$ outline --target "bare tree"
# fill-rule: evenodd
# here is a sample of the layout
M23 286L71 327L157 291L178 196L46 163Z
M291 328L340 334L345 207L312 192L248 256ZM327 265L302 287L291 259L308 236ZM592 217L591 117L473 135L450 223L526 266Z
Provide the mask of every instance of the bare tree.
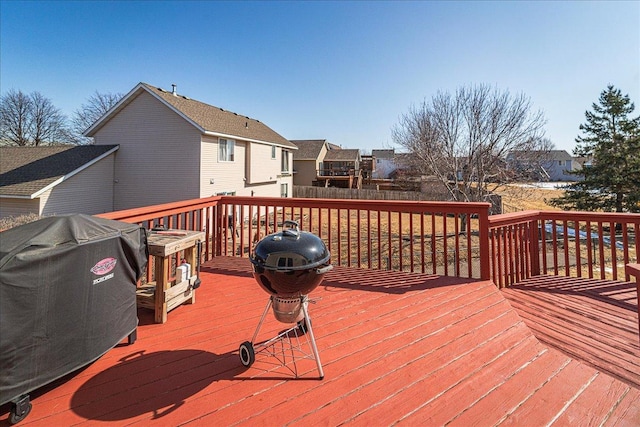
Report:
M31 100L29 96L20 91L11 90L0 99L0 139L4 143L12 143L13 145L24 146L29 145L29 127L31 107Z
M31 136L34 145L38 146L43 143L57 143L69 141L69 132L67 126L67 120L60 110L55 107L50 100L42 95L38 91L31 94L32 105Z
M507 155L516 152L525 153L549 151L550 141L543 138L545 120L541 111L532 111L530 99L521 94L513 97L508 91L501 91L486 85L459 88L455 93L439 92L429 101L425 100L419 107L411 107L392 131L393 140L412 154L412 168L419 173L441 182L454 201L486 201L490 193L489 186L507 182L513 177L513 169L509 166Z
M12 145L25 146L32 145L37 146L45 144L62 143L70 142L66 116L54 106L50 100L38 92L34 92L28 95L20 91L11 90L0 99L0 139L4 143Z
M96 91L80 108L75 111L72 120L72 125L75 138L77 142L87 144L92 142L92 139L83 136L84 132L116 104L122 99L124 95L120 93L100 93Z

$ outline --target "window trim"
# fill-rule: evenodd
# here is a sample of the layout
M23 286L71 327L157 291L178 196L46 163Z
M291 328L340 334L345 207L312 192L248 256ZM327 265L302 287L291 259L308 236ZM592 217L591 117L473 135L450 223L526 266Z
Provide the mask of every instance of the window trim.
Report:
M284 150L281 150L282 155L281 160L281 173L285 174L290 173L290 165L289 152L290 151L282 149ZM284 168L286 165L286 169Z
M274 159L274 161L277 157L277 152L276 147L277 146L273 145L271 147L271 159Z
M235 146L236 141L232 139L224 138L218 138L218 162L232 163L235 162ZM224 159L222 158L223 154L222 146L224 140L225 149L227 154ZM229 154L229 148L231 149Z

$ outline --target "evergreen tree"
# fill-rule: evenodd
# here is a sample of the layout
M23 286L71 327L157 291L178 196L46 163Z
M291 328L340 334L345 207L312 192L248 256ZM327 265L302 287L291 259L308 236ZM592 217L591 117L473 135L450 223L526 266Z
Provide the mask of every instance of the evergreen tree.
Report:
M592 164L572 173L583 176L583 180L567 185L564 196L550 200L551 204L566 209L573 209L591 211L640 212L640 116L633 118L629 117L635 108L628 95L623 96L620 90L610 85L600 94L599 103L591 105L593 110L585 113L586 123L579 125L583 135L576 138L577 145L573 155L592 158Z

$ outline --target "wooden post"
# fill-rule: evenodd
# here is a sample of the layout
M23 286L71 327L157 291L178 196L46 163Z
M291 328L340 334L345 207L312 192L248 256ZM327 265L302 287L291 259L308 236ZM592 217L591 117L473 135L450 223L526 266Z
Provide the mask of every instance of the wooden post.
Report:
M640 340L640 263L631 263L626 265L625 270L626 274L635 276L636 282L636 286L637 298L639 302L638 307L638 315L639 337Z
M489 229L489 225L488 214L490 205L488 203L487 206L482 207L478 212L479 220L479 235L480 257L480 275L482 280L490 280L491 278L490 270Z
M155 256L155 278L156 282L155 295L155 323L165 323L167 320L167 307L165 291L169 288L169 283L168 279L169 273L169 261L170 257L160 256Z

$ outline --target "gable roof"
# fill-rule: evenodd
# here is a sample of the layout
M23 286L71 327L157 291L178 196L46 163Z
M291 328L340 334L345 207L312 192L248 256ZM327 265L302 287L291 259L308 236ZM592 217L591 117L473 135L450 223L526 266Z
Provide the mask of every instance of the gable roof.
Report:
M70 145L63 145L59 146L25 147L0 147L0 197L35 198L45 191L55 186L117 150L119 145L86 145L82 146Z
M106 123L141 93L145 91L164 104L197 128L203 134L242 139L253 142L273 144L289 148L296 149L295 145L260 121L217 107L144 83L139 83L112 108L88 129L84 132L85 136L91 137Z
M373 149L372 152L372 156L373 156L379 159L393 159L394 157L394 149Z
M571 160L573 157L565 150L550 150L549 152L549 156L554 160Z
M299 148L293 152L293 160L317 160L321 152L323 146L328 145L327 141L323 139L324 140L292 140L291 142Z
M341 149L337 150L330 150L325 157L324 161L356 161L360 159L360 154L359 149Z

